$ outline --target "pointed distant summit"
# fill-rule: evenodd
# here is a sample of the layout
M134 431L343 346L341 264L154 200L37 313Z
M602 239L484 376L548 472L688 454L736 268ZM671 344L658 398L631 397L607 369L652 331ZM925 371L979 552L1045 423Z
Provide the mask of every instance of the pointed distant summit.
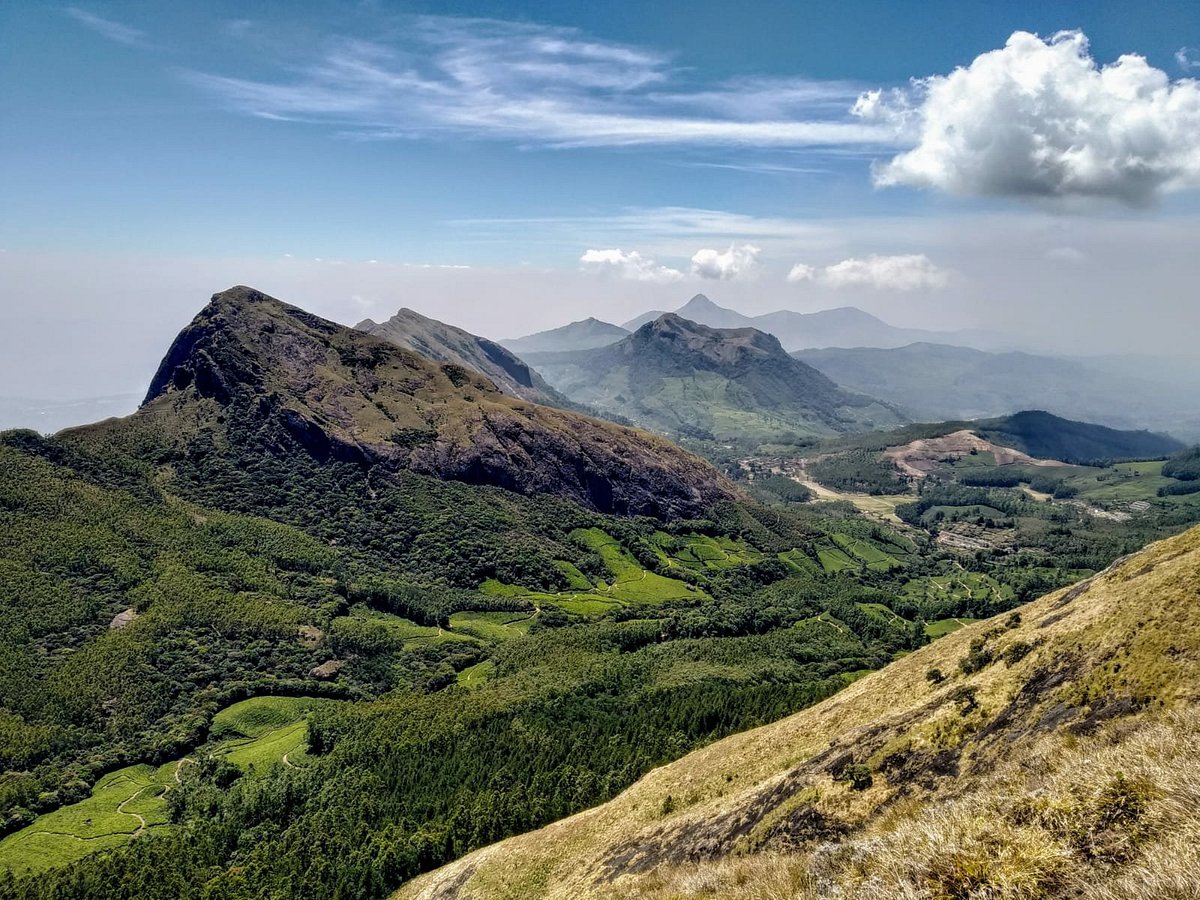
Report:
M519 354L583 350L606 346L626 337L630 332L626 329L595 318L589 318L556 328L522 337L502 341L503 345L513 352Z
M706 326L718 328L734 328L752 326L752 318L719 305L703 294L696 294L686 304L674 311L674 314ZM663 315L665 311L655 310L644 314L624 324L624 328L630 331L635 331L647 323L653 321Z
M715 328L732 328L753 327L753 319L734 310L720 306L703 294L697 294L675 313L682 317Z
M684 315L687 312L694 312L704 310L720 310L720 307L703 293L696 293L676 314Z

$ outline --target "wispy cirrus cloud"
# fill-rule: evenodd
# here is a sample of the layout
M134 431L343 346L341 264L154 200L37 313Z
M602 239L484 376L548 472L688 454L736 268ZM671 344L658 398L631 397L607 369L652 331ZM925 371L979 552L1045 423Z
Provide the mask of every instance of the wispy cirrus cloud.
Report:
M78 23L96 33L110 40L130 46L144 46L147 37L143 31L74 6L65 7L64 12Z
M381 140L440 134L538 143L553 146L734 145L781 147L891 145L896 131L890 124L869 122L848 113L862 87L840 82L756 79L685 88L668 55L647 48L595 41L576 29L488 20L422 17L391 40L338 39L273 79L248 79L217 72L188 72L187 79L235 110L259 117L325 123L349 138Z
M1181 69L1189 72L1194 69L1200 68L1200 51L1192 47L1181 47L1174 55L1176 62Z

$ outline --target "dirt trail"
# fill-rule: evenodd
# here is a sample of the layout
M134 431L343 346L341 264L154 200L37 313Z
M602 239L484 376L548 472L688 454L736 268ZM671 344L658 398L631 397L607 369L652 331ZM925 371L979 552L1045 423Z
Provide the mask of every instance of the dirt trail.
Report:
M841 633L849 633L845 627L838 623L829 619L819 618L819 621L831 626Z
M291 762L289 758L289 753L283 754L282 759L283 764L287 767L294 769L299 769L300 767Z
M117 805L116 810L120 814L134 818L138 821L139 826L131 835L131 837L137 837L148 828L145 818L141 815L133 812L128 812L124 809L125 805L136 799L143 793L156 785L150 785L141 789L131 796Z

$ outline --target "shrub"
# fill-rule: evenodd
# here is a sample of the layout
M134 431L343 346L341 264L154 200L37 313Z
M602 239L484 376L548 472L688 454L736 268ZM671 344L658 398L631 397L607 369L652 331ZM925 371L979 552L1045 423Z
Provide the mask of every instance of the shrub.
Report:
M1016 641L1010 645L1000 654L1000 658L1004 661L1005 665L1010 667L1021 660L1031 652L1033 648L1033 644L1025 641Z
M867 789L873 785L872 773L867 765L859 763L852 763L844 766L837 779L838 781L847 782L853 791L862 791Z
M978 708L977 691L975 687L967 685L961 685L953 690L950 695L950 700L956 704L961 715L966 715Z
M986 639L981 637L974 640L971 644L967 655L959 663L960 670L965 674L970 675L982 670L994 660L994 652L987 646Z

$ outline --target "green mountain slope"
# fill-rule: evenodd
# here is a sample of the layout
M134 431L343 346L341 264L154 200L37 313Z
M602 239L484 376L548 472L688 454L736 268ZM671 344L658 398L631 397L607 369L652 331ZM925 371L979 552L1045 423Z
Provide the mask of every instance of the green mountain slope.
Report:
M1005 417L977 422L974 431L981 436L1000 445L1017 449L1034 457L1076 463L1108 462L1132 459L1144 459L1167 456L1183 449L1183 443L1173 438L1145 431L1123 431L1089 423L1072 421L1038 410L1029 410Z
M402 889L398 898L554 898L831 897L1190 897L1200 863L1200 819L1194 799L1200 787L1200 715L1194 686L1200 674L1200 608L1192 594L1200 575L1200 528L1115 563L1102 575L1029 604L1017 616L967 626L787 720L726 739L650 774L614 801L527 835L479 851Z
M754 329L714 329L667 313L614 345L575 353L530 355L530 361L554 386L576 401L625 416L640 425L691 437L718 439L767 439L789 431L804 434L824 434L889 426L900 421L899 414L867 397L846 392L812 368L789 357L775 338Z
M1076 361L1023 353L994 353L936 343L915 343L892 349L871 348L802 350L793 354L839 383L897 405L915 419L927 421L995 417L1026 409L1049 409L1056 414L1119 428L1148 428L1182 434L1197 433L1196 421L1200 413L1192 392L1147 374L1117 374Z
M385 322L377 323L368 319L356 325L356 329L414 351L435 362L454 364L483 373L504 393L527 400L553 406L562 406L566 401L511 351L494 342L422 315L404 307Z
M591 349L609 345L629 335L629 330L594 318L589 318L563 326L523 337L504 340L502 344L514 353L521 354L537 352L555 352Z

